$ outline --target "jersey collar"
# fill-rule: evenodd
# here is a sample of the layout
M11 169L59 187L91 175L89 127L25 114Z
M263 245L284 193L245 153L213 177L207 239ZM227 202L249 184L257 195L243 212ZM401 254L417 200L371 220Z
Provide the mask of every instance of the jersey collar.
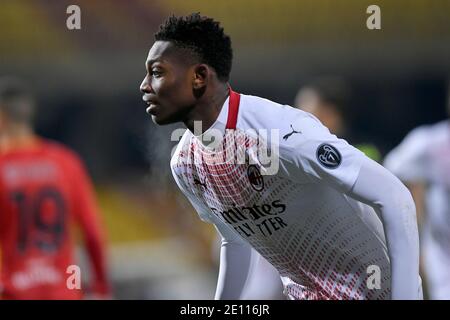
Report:
M214 140L214 139L218 138L217 133L220 132L222 137L225 133L226 129L230 129L235 130L237 122L240 100L240 94L233 91L229 86L229 95L225 101L217 118L213 125L200 135L194 135L200 141L203 146L208 147Z

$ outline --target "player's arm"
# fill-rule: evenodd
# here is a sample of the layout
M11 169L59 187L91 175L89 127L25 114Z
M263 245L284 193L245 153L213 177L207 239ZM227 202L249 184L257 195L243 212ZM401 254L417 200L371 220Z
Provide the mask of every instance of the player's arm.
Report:
M428 173L427 149L430 139L426 125L413 130L404 138L402 142L386 155L383 165L400 179L409 189L415 202L417 219L419 228L423 225L427 212L426 211L425 199L427 188L426 184ZM425 274L423 267L423 255L420 264L420 274Z
M417 299L419 287L419 250L417 226L414 203L408 190L397 178L386 169L343 140L333 135L313 116L303 116L291 120L302 134L293 135L281 145L282 169L286 170L289 177L294 180L308 180L314 183L324 184L371 206L376 210L383 221L384 229L392 271L392 298L397 299Z
M363 158L359 174L353 187L347 194L356 199L373 207L379 214L382 220L387 244L391 267L391 281L392 299L418 299L419 278L419 243L415 207L413 199L409 191L396 177L383 167L374 161L367 158Z
M384 161L383 165L399 178L410 190L416 205L418 222L420 226L425 214L425 199L427 175L428 168L427 163L427 147L429 143L429 137L427 127L419 127L410 132L399 145L388 153Z
M242 294L246 285L250 273L255 264L257 256L249 245L240 239L238 235L222 222L212 216L208 216L207 210L193 199L191 195L182 188L183 192L189 200L198 213L202 220L213 224L221 237L220 259L219 270L214 300L238 300L242 298Z
M210 209L205 206L199 201L178 178L173 168L172 169L173 177L180 189L187 198L199 215L202 220L213 224L221 237L220 264L215 296L215 300L232 299L240 299L248 277L254 256L251 247L247 244L228 226L211 214Z
M75 177L74 186L75 217L81 229L92 268L93 272L92 293L97 297L102 297L106 298L110 297L111 291L107 273L105 247L105 240L99 217L99 211L96 203L92 184L86 170L81 162L77 160L74 164L74 171L73 176Z
M239 239L237 235L234 235L232 231L227 230L228 226L219 223L215 226L222 237L220 255L220 264L215 296L215 300L234 300L241 299L243 292L252 269L255 265L257 255L248 244Z

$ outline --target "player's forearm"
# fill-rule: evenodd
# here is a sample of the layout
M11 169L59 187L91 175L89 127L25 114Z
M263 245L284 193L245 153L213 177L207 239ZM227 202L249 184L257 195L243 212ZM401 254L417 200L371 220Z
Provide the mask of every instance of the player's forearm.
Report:
M380 210L385 232L391 266L391 280L392 299L418 299L419 281L419 247L414 203L410 194L406 189L398 190L392 195L391 199L386 199Z
M391 266L391 287L393 299L417 299L419 286L419 247L417 226L415 208L414 202L408 190L399 180L383 167L373 161L366 159L363 163L360 173L357 180L350 193L351 196L359 200L372 206L380 214L383 224Z
M248 277L252 264L252 251L250 246L239 243L223 243L221 250L219 274L215 296L215 300L231 300L240 299Z

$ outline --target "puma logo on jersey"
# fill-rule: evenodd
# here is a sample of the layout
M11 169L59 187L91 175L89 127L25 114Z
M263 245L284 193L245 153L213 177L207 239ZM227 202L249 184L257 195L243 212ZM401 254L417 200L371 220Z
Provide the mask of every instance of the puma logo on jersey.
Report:
M289 137L295 133L299 133L299 134L303 133L301 131L297 131L293 128L292 123L290 126L292 130L293 131L283 136L283 140L287 140Z

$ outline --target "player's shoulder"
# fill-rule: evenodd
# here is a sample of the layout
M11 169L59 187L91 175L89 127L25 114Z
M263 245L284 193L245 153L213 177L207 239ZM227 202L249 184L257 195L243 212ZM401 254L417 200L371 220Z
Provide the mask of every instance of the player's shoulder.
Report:
M277 126L284 120L293 116L299 116L300 114L297 109L290 106L281 104L268 99L256 96L241 94L240 106L239 113L240 113L239 118L238 125L246 126L259 127L266 127Z
M265 98L249 95L241 95L241 102L240 115L238 125L241 129L278 129L281 135L283 136L293 131L301 131L303 128L305 138L309 134L317 133L317 130L327 130L318 119L311 114L291 106L278 103Z

